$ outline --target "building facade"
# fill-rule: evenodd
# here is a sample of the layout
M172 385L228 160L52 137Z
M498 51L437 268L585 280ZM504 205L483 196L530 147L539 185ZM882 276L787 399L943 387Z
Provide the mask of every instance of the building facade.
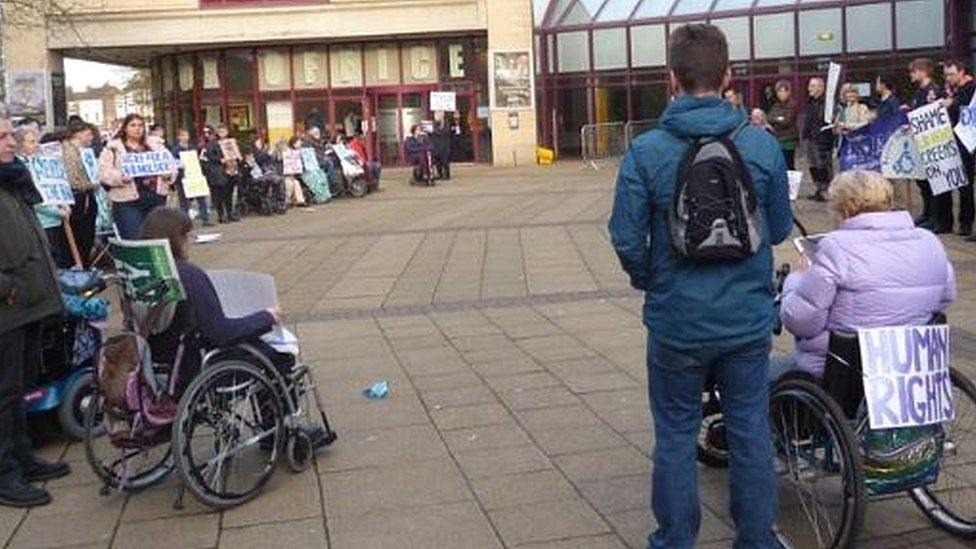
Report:
M111 130L129 113L134 112L142 115L152 121L155 115L154 108L148 90L126 91L107 84L102 86L77 90L68 87L66 95L67 107L67 114L79 116L86 121L96 125L105 130Z

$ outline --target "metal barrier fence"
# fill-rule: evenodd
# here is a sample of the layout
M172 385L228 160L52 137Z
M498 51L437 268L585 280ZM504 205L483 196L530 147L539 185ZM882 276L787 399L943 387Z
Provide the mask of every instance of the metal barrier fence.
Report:
M582 126L580 132L581 156L585 165L593 169L599 169L604 166L616 163L625 153L633 140L642 133L654 127L657 123L657 119L622 122L617 122L590 124Z

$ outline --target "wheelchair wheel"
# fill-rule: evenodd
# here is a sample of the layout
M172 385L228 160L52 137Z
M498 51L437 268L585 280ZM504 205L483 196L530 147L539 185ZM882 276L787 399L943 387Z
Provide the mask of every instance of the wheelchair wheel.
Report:
M779 532L796 547L837 548L853 547L862 524L866 499L862 459L858 451L855 438L840 408L819 385L803 379L785 379L775 384L770 397L770 423L773 436L774 463L780 500Z
M95 474L101 479L105 486L125 491L138 491L154 485L163 480L174 468L169 445L163 436L158 444L134 445L126 447L120 447L113 444L105 429L103 422L104 416L101 397L93 395L85 412L85 426L84 442L86 459Z
M368 190L367 183L363 177L359 177L349 181L348 187L350 195L356 198L361 198L367 194Z
M697 460L704 465L714 468L727 468L729 463L729 453L725 435L725 430L721 406L717 393L713 389L703 393L702 422L698 437Z
M954 369L950 369L955 409L955 420L942 426L945 432L938 480L930 485L913 489L911 495L916 504L937 526L954 535L970 539L976 538L976 470L976 415L976 384Z
M180 402L173 434L173 448L178 469L187 485L198 500L214 508L221 509L238 505L255 497L273 474L282 451L285 437L283 403L275 386L258 368L241 360L229 359L207 368L191 382Z
M309 435L303 430L300 429L295 431L288 437L288 441L286 445L286 453L287 463L292 472L297 473L301 473L308 469L312 462L314 455L314 449Z

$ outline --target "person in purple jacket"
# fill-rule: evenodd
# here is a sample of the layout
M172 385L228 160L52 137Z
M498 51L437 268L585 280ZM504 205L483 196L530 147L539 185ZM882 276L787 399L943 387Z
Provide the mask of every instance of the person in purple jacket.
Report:
M956 296L955 274L941 241L929 231L916 227L910 214L904 211L892 211L893 191L889 182L877 172L849 171L839 175L830 186L831 205L839 221L839 226L819 241L810 260L785 280L781 312L782 323L796 338L796 354L771 358L771 379L798 368L821 378L823 374L831 331L853 331L860 328L927 324L935 313L943 312Z

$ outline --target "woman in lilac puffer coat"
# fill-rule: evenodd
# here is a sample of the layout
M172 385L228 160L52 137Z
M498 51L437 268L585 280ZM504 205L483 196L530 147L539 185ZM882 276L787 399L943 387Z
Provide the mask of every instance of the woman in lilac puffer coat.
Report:
M892 186L881 175L873 172L854 171L840 174L831 185L830 194L833 208L840 221L839 227L820 240L809 268L790 275L785 282L781 313L784 327L796 337L796 352L794 357L774 357L772 361L773 376L797 367L821 378L824 369L830 330L853 331L859 328L926 324L935 313L944 311L957 295L954 271L940 240L929 231L915 227L911 215L903 211L892 211Z

